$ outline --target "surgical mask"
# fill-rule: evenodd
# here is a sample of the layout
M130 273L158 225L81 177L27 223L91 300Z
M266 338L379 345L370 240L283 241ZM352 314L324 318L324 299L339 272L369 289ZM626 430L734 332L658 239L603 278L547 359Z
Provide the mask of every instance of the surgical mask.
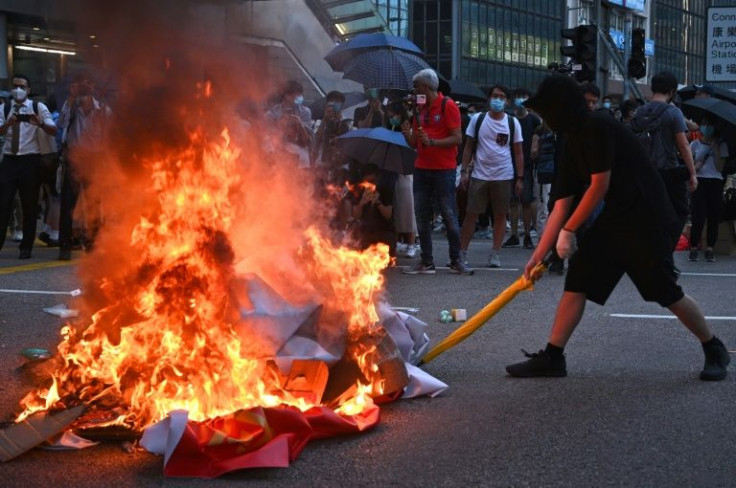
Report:
M602 106L603 106L604 109L610 109L611 107L611 103L609 102L604 102Z
M709 138L713 137L715 133L715 126L701 125L700 128L701 133L706 137Z
M524 108L524 102L527 100L524 98L516 98L514 101L516 107L522 109L520 108Z
M303 95L297 95L299 96L295 97L294 102L296 105L302 105L304 101L304 99Z
M505 101L499 98L493 98L490 102L490 109L494 112L500 112L504 110L505 106Z
M24 89L17 87L19 88L14 88L11 92L13 99L17 102L23 102L27 97L27 91Z
M393 116L389 118L389 121L390 125L395 127L401 124L401 118L397 116Z
M338 102L333 102L327 105L331 108L332 108L333 111L338 112L341 110L342 104Z

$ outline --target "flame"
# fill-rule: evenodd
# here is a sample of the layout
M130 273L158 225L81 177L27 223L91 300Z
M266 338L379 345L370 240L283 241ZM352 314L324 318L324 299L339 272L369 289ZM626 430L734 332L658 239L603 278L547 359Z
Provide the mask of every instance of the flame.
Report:
M233 262L239 250L230 237L239 218L243 216L243 196L248 183L241 149L234 144L226 128L213 140L202 128L191 131L187 147L173 149L145 160L144 166L151 174L145 201L151 203L129 232L131 262L122 262L116 277L98 276L102 291L111 301L92 313L87 327L65 326L58 349L59 366L52 374L51 386L31 392L20 402L24 410L15 421L20 421L37 411L83 404L120 413L115 422L141 429L165 417L171 410L186 409L193 421L221 416L243 408L289 405L305 411L315 405L282 389L279 376L266 357L244 357L243 339L232 330L239 314L229 285L238 278ZM377 329L376 301L383 289L382 270L389 264L388 247L380 244L362 252L334 245L314 226L306 229L301 247L293 252L302 258L304 269L293 272L306 277L323 298L323 308L344 315L348 343L355 343ZM359 365L370 384L361 385L334 411L346 415L355 415L371 404L370 396L381 390L371 364L371 351L360 351ZM205 98L212 96L209 81L198 88Z

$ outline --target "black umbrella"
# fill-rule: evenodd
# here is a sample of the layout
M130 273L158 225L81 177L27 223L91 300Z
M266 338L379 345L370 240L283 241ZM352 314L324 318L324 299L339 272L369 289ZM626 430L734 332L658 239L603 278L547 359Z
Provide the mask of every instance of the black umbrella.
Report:
M416 55L397 50L382 49L364 52L353 57L345 67L343 78L352 80L362 84L367 88L410 90L412 83L412 78L417 72L430 67L424 59Z
M416 152L406 142L402 133L393 131L381 127L376 128L351 130L335 139L335 143L342 151L346 155L364 164L374 164L380 168L400 174L413 174Z
M678 94L683 101L686 101L694 98L697 92L705 87L712 92L711 98L712 97L719 99L726 100L732 103L736 103L736 93L710 85L699 85L691 84L677 91Z
M342 109L346 109L357 105L367 100L365 93L356 91L344 93L345 101L342 106ZM311 115L313 120L323 119L326 106L326 97L323 97L309 105L311 111Z
M374 50L397 50L414 54L414 55L423 56L422 50L412 42L405 38L380 32L381 33L360 34L348 41L341 43L330 51L324 58L335 71L344 71L345 67L355 55Z
M455 79L449 81L449 88L450 92L449 94L453 100L464 102L485 102L488 98L485 93L481 90L479 86L469 82Z
M708 117L714 120L715 124L720 126L721 130L729 126L736 127L736 105L727 101L712 97L706 97L702 98L695 98L683 102L681 107L684 114L698 123L704 117Z

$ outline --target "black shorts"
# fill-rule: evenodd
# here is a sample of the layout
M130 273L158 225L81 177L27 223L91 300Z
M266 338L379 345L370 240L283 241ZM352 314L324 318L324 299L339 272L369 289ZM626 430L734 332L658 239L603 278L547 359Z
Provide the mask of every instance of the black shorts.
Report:
M628 275L645 301L656 302L664 307L668 307L681 299L685 295L678 284L670 249L654 235L650 234L653 241L646 241L647 232L636 232L632 229L621 232L607 232L594 225L581 240L579 250L571 257L565 283L565 291L586 294L587 299L603 306L625 272Z

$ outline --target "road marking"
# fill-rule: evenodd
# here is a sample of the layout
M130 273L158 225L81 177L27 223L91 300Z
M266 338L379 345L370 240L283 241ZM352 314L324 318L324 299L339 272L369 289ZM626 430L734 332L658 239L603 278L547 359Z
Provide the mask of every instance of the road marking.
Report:
M0 275L12 274L15 273L33 271L42 269L46 269L67 266L77 264L71 261L49 261L47 262L35 263L31 264L16 266L0 268Z
M505 271L510 271L517 272L521 270L518 268L498 268L480 267L478 268L471 268L475 271L488 271L492 272ZM396 269L411 269L412 266L397 266ZM436 268L436 270L450 270L450 268L448 267L441 266Z
M677 319L677 317L673 315L667 315L645 314L608 314L609 316L619 318L631 318L654 319ZM717 320L732 321L736 321L736 316L705 316L706 320Z
M681 275L684 276L700 276L721 277L736 277L736 274L732 273L700 273L686 272L682 272Z
M0 289L0 293L30 294L36 294L59 295L63 295L78 296L82 294L80 289L69 291L54 291L34 290L12 289Z

